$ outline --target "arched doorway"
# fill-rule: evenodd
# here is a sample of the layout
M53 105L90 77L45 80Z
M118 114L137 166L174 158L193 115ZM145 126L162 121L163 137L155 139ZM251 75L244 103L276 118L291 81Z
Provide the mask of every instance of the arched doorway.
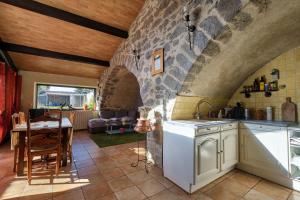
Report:
M102 108L107 108L124 109L129 110L136 109L143 104L140 94L140 88L137 80L135 76L129 71L125 67L117 66L113 70L110 74L104 86L103 92L101 96L102 96L102 100L100 106Z

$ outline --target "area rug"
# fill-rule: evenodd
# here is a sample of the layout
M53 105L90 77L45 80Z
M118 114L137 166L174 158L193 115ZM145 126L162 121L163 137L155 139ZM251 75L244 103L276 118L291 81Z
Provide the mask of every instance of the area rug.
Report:
M127 133L119 134L109 135L106 133L99 133L93 134L90 136L93 141L100 147L104 147L117 145L122 144L135 142L144 140L146 139L144 134L139 134L131 132L132 133Z

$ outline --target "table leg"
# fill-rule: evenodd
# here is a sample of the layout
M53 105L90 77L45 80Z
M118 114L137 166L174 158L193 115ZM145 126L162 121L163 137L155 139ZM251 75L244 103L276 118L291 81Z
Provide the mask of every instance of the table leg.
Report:
M63 133L62 142L62 155L63 153L62 160L62 166L67 166L67 150L68 134L68 130L69 130L68 128L64 128L63 130L62 128L62 135Z
M19 132L19 143L18 156L17 173L18 176L23 176L24 174L24 162L25 146L25 138L26 132Z

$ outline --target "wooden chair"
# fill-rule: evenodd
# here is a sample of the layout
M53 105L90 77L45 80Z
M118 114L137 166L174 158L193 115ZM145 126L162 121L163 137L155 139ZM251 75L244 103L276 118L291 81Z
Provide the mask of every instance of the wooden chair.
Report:
M17 132L12 132L11 130L11 150L14 150L14 159L13 172L16 172L16 168L18 159L19 141L18 143L19 136L19 133ZM14 113L12 116L12 128L15 129L17 124L19 124L19 115L18 113Z
M19 133L17 132L12 132L11 130L11 149L14 150L14 161L13 172L16 172L16 168L18 160L19 142ZM20 112L18 113L14 113L12 116L12 128L15 129L17 124L21 124L26 123L26 119L25 114L24 112Z
M27 152L28 160L27 164L28 174L28 183L31 184L32 176L32 161L35 156L47 156L52 154L56 154L56 165L55 172L58 176L61 160L61 131L62 119L62 115L60 111L55 113L57 117L50 117L54 115L45 114L45 116L38 117L31 120L27 119L27 136L28 140L27 145ZM39 122L42 121L49 121L58 123L58 128L52 128L44 127L38 130L32 130L31 123L35 122Z
M24 112L19 112L19 123L21 124L26 123L26 117Z
M75 111L70 111L69 115L69 119L72 125L72 130L71 128L69 132L68 143L68 153L70 161L71 163L72 161L72 156L73 158L72 151L72 143L73 137L74 127L74 123L76 118L75 115Z

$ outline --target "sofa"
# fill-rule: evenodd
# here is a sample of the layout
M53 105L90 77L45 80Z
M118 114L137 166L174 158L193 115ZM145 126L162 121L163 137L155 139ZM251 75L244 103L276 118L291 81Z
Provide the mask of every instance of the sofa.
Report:
M99 113L99 118L97 118L89 120L88 125L88 129L90 133L104 133L108 128L113 129L117 129L123 127L131 127L136 123L137 115L137 110L135 109L130 110L118 109L101 109Z

